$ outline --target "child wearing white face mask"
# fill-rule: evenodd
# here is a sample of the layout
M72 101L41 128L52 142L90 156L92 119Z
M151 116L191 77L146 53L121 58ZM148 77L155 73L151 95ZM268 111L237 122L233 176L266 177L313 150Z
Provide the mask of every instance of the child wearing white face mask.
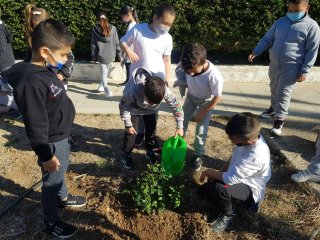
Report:
M175 19L175 11L174 7L167 3L163 3L156 7L152 12L149 23L145 23L137 24L120 39L120 45L122 49L126 54L131 62L130 72L132 72L138 68L144 68L149 70L155 74L155 76L159 77L167 82L170 81L171 53L173 46L172 36L168 33ZM140 118L139 125L138 134L136 138L136 146L141 146L144 138L144 127L143 120Z

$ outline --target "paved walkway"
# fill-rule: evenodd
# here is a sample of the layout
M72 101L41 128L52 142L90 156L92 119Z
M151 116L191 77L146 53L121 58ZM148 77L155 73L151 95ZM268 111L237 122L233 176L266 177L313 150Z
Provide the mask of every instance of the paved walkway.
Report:
M230 116L236 112L249 111L258 114L263 110L268 107L270 103L269 92L269 86L265 83L225 83L224 88L224 92L222 100L216 109L216 114ZM113 97L108 100L104 98L104 94L97 92L98 83L91 81L78 81L80 82L70 81L68 93L74 103L78 113L114 114L119 114L118 105L122 95L123 87L118 87L118 82L110 82L110 87L114 95ZM320 115L320 83L306 83L304 84L297 84L294 92L290 111L290 115L296 117L306 117L312 119L318 119ZM161 107L162 113L166 113L168 110L164 102ZM170 87L171 90L178 96L178 89ZM184 99L179 98L183 104Z

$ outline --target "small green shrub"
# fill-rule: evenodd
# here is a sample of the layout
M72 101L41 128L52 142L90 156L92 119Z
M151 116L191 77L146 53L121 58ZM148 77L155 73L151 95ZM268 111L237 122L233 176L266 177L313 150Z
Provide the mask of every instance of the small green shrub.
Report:
M183 195L184 186L177 181L174 177L165 175L161 165L148 165L148 170L142 173L136 180L131 189L127 189L122 192L130 195L136 206L144 212L150 214L153 210L157 210L174 209L179 207L182 203L184 194Z

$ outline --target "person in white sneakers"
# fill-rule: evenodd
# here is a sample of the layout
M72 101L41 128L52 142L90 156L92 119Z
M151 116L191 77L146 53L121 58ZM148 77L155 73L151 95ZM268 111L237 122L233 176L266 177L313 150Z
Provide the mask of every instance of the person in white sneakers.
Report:
M315 156L313 156L307 169L298 172L292 175L291 174L291 179L295 182L299 183L304 182L320 182L320 138L318 137L316 144L316 152Z
M112 92L108 86L108 75L110 68L111 63L115 61L116 56L121 60L121 52L118 35L116 27L109 23L109 20L105 12L102 11L97 14L97 22L96 26L92 29L91 42L91 50L92 62L100 62L101 72L101 78L100 85L98 88L98 92L105 92L105 96L107 99L113 96Z

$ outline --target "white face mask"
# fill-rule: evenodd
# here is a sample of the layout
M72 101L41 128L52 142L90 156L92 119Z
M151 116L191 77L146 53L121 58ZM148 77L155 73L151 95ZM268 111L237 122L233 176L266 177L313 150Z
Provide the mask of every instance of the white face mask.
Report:
M158 35L163 35L168 33L170 31L170 27L160 26L162 25L157 25L155 28L156 33L160 34Z

